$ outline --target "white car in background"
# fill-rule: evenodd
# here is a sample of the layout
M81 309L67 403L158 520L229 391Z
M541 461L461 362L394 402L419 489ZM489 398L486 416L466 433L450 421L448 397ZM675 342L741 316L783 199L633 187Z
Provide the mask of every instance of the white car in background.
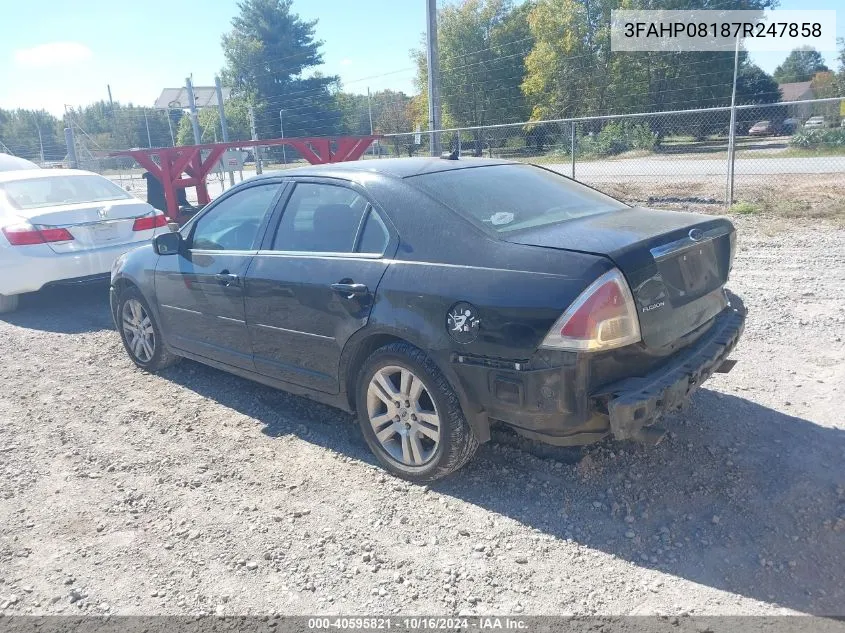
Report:
M167 220L165 215L148 204L132 196L115 183L95 173L78 170L33 170L0 171L0 313L14 311L18 304L18 295L39 290L46 285L104 280L108 279L112 264L118 256L134 248L148 243L157 233L167 231Z
M39 169L38 165L28 160L4 153L0 153L0 172L4 171L24 169Z
M804 129L821 129L826 127L826 122L824 116L813 116L808 119L804 124Z

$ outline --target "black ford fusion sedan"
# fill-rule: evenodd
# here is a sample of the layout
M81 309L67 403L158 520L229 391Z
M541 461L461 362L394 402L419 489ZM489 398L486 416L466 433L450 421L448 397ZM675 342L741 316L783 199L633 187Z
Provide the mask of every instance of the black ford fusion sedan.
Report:
M440 478L463 466L490 434L491 421L502 421L524 436L558 445L586 444L607 437L655 442L664 432L654 424L663 413L678 407L714 371L727 371L734 361L725 361L743 331L744 312L725 290L735 248L735 231L728 219L631 207L550 170L497 160L407 158L306 167L254 178L227 191L178 231L157 236L153 244L128 253L115 262L111 280L111 309L127 352L139 367L155 372L185 357L356 413L370 449L390 472L419 482Z

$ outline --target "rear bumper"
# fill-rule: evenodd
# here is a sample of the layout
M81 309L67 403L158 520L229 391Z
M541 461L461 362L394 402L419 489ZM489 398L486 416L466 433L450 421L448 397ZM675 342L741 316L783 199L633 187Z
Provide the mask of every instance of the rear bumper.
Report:
M149 239L137 242L109 247L69 253L57 253L44 244L22 247L0 247L0 294L9 296L29 292L35 292L50 284L92 279L102 276L103 279L108 279L112 265L116 258L128 251L148 243Z
M490 419L504 422L526 437L557 445L575 445L591 443L611 434L619 439L643 439L643 429L655 423L662 415L680 407L697 387L721 366L735 347L743 331L745 320L743 311L728 307L716 316L708 329L691 343L660 363L642 371L639 376L615 381L596 387L597 359L591 354L566 353L549 356L543 368L538 357L526 364L484 362L460 355L453 364L467 400L476 402ZM641 370L621 355L615 362L631 373Z
M664 414L680 408L694 391L722 365L735 347L744 329L745 316L739 312L729 308L719 315L710 330L700 339L657 371L642 377L626 379L605 387L593 397L600 407L606 408L611 432L616 439L638 439L643 428L652 424Z

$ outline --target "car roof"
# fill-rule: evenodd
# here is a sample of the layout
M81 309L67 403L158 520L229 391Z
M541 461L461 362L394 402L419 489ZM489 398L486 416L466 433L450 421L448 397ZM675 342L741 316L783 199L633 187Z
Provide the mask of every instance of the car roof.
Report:
M31 161L12 155L0 152L0 172L24 169L36 169L40 167Z
M83 175L92 176L100 176L93 172L81 170L69 169L39 169L25 169L0 172L0 183L41 178L48 178L62 176L79 176Z
M405 178L430 173L478 167L509 164L519 164L514 161L477 158L462 158L455 160L432 157L411 157L405 158L371 159L314 165L270 172L258 177L299 176L314 176L354 178L357 174L372 173L395 178Z

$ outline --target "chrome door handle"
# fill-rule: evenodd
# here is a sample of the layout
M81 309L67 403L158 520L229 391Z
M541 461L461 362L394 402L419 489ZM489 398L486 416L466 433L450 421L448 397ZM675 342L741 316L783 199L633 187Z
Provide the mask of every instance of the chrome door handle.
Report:
M215 279L220 283L226 286L240 286L240 277L236 274L232 274L224 271L215 275Z
M346 295L349 300L356 296L366 295L369 291L368 287L364 284L356 283L344 283L335 283L331 284L331 288L337 292Z

